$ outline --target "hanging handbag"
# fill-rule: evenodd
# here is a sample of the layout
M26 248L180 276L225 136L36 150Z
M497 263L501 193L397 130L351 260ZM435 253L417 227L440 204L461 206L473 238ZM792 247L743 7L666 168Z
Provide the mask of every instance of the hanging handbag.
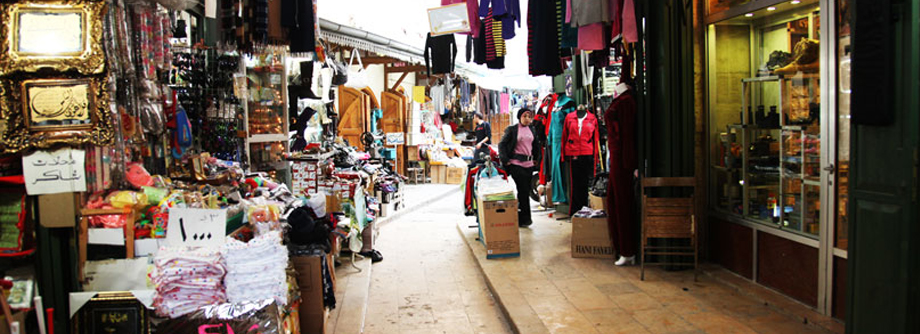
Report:
M334 57L326 57L326 66L332 69L332 79L331 81L333 86L337 86L344 85L348 80L348 66L342 62L338 62L332 59Z
M345 85L348 87L360 90L368 86L367 81L367 76L360 54L357 50L352 50L350 59L349 64L349 68L355 65L354 61L357 57L357 64L359 68L357 72L351 73Z

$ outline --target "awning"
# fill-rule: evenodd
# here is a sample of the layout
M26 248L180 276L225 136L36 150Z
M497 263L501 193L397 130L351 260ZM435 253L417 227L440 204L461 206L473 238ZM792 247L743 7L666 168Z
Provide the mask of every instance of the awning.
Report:
M320 37L328 42L346 46L411 63L418 64L425 64L423 49L419 48L385 37L359 29L335 23L325 19L320 18ZM457 63L455 72L465 77L476 76L480 75L477 71L464 63Z

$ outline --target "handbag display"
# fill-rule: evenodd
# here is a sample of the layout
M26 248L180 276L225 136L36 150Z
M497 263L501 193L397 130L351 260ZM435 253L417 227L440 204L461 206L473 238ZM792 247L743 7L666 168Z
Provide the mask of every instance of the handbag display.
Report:
M326 67L332 69L332 73L331 82L333 86L337 86L344 85L348 80L348 66L341 62L337 62L330 57L326 57Z
M357 64L359 67L358 71L350 74L345 86L359 90L368 87L367 80L367 76L360 54L356 49L351 52L351 56L348 68L354 65L355 59L357 59Z

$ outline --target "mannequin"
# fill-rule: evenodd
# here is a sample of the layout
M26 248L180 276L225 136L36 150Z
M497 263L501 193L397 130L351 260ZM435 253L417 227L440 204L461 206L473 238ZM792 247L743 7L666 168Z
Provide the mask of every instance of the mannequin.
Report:
M563 129L563 156L569 167L569 179L571 183L569 189L569 215L573 215L588 204L588 198L589 182L594 175L598 156L598 145L599 135L597 118L592 113L588 113L585 105L580 105L577 111L566 116Z
M575 101L565 95L560 94L555 105L555 109L551 114L549 130L549 134L547 142L550 147L551 154L549 158L551 180L552 182L552 201L555 203L568 203L567 192L568 174L563 171L562 157L563 131L563 124L567 115L575 110Z
M607 204L609 208L617 208L607 214L608 227L615 250L620 256L615 265L634 265L637 248L635 237L638 224L634 210L636 206L634 191L634 174L638 167L636 132L636 101L632 92L626 84L622 83L616 87L618 94L606 111L604 116L608 134L608 148L611 159L609 170Z

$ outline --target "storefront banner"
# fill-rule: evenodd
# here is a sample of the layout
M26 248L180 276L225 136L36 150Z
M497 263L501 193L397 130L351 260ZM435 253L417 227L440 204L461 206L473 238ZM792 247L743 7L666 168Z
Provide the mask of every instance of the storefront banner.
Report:
M85 150L65 148L54 151L39 151L23 156L23 171L28 195L50 194L72 192L86 192L85 157Z
M453 33L470 32L469 14L465 2L451 5L428 9L431 36L437 36Z

